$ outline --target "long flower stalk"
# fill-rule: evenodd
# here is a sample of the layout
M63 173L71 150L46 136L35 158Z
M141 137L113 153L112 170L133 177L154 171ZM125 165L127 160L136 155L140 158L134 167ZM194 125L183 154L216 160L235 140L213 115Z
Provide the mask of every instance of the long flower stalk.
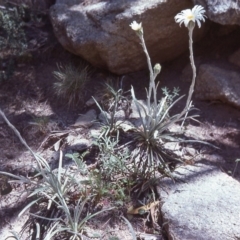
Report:
M191 107L192 101L191 101L194 90L196 79L196 67L194 62L193 47L193 38L192 40L193 34L193 30L195 26L195 24L194 22L190 22L188 27L189 37L189 48L190 54L189 59L190 57L190 62L192 69L193 72L191 85L189 89L188 97L186 103L186 105L182 113L183 113L183 114L180 114L180 119L185 111L185 115L181 125L182 128L183 126L183 125L190 109Z
M157 89L156 85L155 80L160 71L160 66L159 64L156 65L159 65L158 69L159 71L155 71L155 69L153 69L150 57L145 43L142 25L141 23L136 23L138 22L134 21L133 22L130 26L137 34L140 39L143 50L146 56L149 72L150 81L149 84L149 88L147 94L147 109L149 116L151 113L151 104L152 92L153 94L153 108L156 109L157 107ZM153 117L156 118L156 116Z
M193 72L192 81L189 91L188 98L186 103L186 107L189 107L194 90L195 83L196 79L196 67L194 62L193 47L193 39L192 41L193 34L193 30L195 26L195 23L191 22L189 25L188 30L189 28L189 45L190 57L190 61Z
M147 101L148 109L152 108L151 107L151 102L150 104L151 98L152 93L153 91L154 103L154 107L158 106L157 105L156 88L155 83L155 79L153 70L150 57L148 53L144 39L143 34L140 34L139 36L140 38L144 53L145 53L147 60L147 62L150 74L150 80L148 93L147 97L148 103Z
M193 31L195 27L195 23L197 23L199 28L201 27L201 21L205 21L205 14L204 16L205 11L203 7L198 5L196 5L192 10L190 9L183 10L183 11L175 16L175 21L181 25L183 22L186 28L188 28L189 38L190 61L193 73L191 86L190 87L189 91L188 96L184 110L180 113L178 118L180 119L184 114L185 112L185 116L182 125L183 125L185 119L186 119L188 112L191 107L191 101L194 90L196 79L196 67L194 62L193 47Z

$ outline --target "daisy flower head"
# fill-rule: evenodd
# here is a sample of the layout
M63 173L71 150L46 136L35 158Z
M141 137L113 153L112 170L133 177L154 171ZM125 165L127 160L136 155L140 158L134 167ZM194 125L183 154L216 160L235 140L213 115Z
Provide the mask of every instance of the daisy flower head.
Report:
M205 22L205 20L206 16L204 15L205 11L203 7L199 5L195 5L191 11L191 9L187 9L182 11L175 16L175 21L181 25L183 22L185 26L188 27L189 23L192 22L197 22L199 29L201 26L201 21Z
M142 32L143 31L142 24L143 23L138 23L135 21L134 21L129 25L132 29L133 30L137 32Z

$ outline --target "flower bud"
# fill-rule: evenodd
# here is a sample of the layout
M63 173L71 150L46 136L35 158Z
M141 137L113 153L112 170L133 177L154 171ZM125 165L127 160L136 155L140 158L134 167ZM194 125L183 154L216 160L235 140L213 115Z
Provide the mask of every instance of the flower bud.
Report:
M158 63L156 64L155 65L153 71L154 69L154 75L156 76L160 73L161 69L161 65Z

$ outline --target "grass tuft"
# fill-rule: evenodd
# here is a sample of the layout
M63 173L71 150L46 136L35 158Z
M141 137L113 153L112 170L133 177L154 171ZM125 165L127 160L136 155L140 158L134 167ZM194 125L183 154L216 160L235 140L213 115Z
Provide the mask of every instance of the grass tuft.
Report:
M54 71L53 73L54 77L58 80L55 82L53 87L56 95L61 99L66 100L67 102L68 107L75 106L80 104L81 106L84 102L85 92L87 83L89 82L91 72L89 68L89 66L84 66L82 65L76 68L73 64L69 64L65 66L58 65L58 71Z

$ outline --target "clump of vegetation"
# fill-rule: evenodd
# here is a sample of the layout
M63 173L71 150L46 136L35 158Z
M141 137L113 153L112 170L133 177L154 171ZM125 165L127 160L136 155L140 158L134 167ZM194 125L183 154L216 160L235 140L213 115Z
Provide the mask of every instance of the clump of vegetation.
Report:
M0 58L0 68L2 69L0 73L0 81L7 80L13 74L14 70L14 64L17 58L21 56L27 48L27 43L26 34L24 28L24 22L22 18L22 13L24 12L24 8L22 6L16 7L15 6L11 7L7 5L0 8L0 53L1 51Z
M108 84L108 101L105 105L106 111L96 102L102 114L104 121L101 131L98 136L93 136L94 140L93 148L98 149L93 166L87 166L84 160L88 154L73 153L65 155L74 161L78 168L63 168L63 154L60 150L59 164L57 169L52 170L46 159L32 151L15 127L10 123L0 109L0 114L16 134L35 159L37 164L37 174L33 177L16 176L5 172L0 173L16 180L21 183L25 184L29 194L28 196L33 198L30 202L22 211L20 215L33 206L38 205L37 212L30 212L31 217L28 223L34 231L32 235L33 239L83 239L86 235L85 227L90 219L104 211L120 208L126 203L133 205L127 210L127 214L137 214L142 215L147 214L153 225L158 223L157 209L159 202L156 198L155 186L160 177L171 176L172 169L168 166L173 162L180 161L179 157L175 156L174 151L166 149L165 142L173 138L168 128L178 122L184 122L189 116L189 112L194 109L191 100L195 85L196 71L193 58L192 43L192 35L196 20L199 26L200 20L204 20L203 15L204 11L202 7L197 6L192 10L188 9L176 16L176 21L185 24L189 31L190 58L193 71L193 77L187 98L185 106L181 112L174 115L171 114L171 110L184 96L178 97L179 91L176 87L171 93L167 88L163 88L163 97L158 101L156 78L162 69L159 63L153 67L145 44L142 25L134 21L130 26L136 33L139 38L146 56L150 75L149 86L145 105L136 98L134 88L131 89L132 100L137 109L141 123L138 127L117 119L116 115L119 109L124 110L127 117L130 104L128 104L129 99L124 97L122 89L117 90ZM55 92L60 98L67 99L68 105L79 104L83 101L83 93L89 78L89 67L75 68L72 64L53 72L58 81L54 85ZM134 239L138 239L131 225L127 219L121 216L128 226ZM174 142L181 142L180 138L175 138ZM135 203L129 203L134 198ZM97 208L101 204L101 211Z
M92 205L91 201L92 197L87 190L86 185L89 181L84 181L81 177L78 171L76 171L72 174L62 168L63 155L60 151L59 164L57 171L53 171L46 160L37 154L29 147L16 128L9 122L4 113L0 109L0 114L9 126L16 134L19 138L21 142L31 153L37 162L36 175L32 177L17 176L10 173L0 172L0 174L13 178L15 182L26 184L26 191L28 191L28 197L34 199L18 214L20 216L34 205L38 204L39 208L37 212L33 213L30 213L30 218L27 225L29 225L33 230L32 237L39 239L50 240L56 237L63 239L83 239L84 235L85 235L84 228L89 219L90 219L104 211L110 210L114 208L103 209L99 211L93 211ZM32 221L33 217L37 221Z
M88 66L84 66L82 65L78 67L76 67L72 64L68 64L70 65L62 66L58 66L58 71L54 71L53 73L54 77L58 80L54 84L54 90L56 94L59 98L67 101L67 105L70 107L71 106L75 106L79 104L83 104L84 100L84 96L86 88L86 86L89 81L91 72Z
M98 103L94 97L93 98L95 102L99 109L100 109L103 121L103 135L106 135L118 132L120 125L122 121L118 121L117 117L116 116L117 111L121 110L123 111L125 116L128 116L130 112L130 101L128 96L126 96L121 88L117 89L116 85L114 84L108 79L108 81L105 85L105 87L103 91L101 105Z

